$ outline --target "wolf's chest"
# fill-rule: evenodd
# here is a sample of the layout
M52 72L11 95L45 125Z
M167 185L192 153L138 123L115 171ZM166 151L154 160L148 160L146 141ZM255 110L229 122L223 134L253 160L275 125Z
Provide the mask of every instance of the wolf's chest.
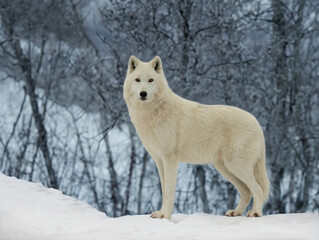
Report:
M146 120L134 123L135 127L140 138L144 146L147 150L152 152L157 151L164 152L168 153L175 152L178 143L177 138L178 133L176 124L170 121L158 121L151 119Z

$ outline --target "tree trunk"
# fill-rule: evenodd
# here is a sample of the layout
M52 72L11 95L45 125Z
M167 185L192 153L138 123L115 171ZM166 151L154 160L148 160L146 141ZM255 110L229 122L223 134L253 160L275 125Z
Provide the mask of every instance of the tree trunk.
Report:
M49 186L58 189L58 184L56 176L52 165L52 161L49 150L47 140L47 132L44 124L44 120L39 110L37 99L37 96L35 92L35 80L32 76L32 71L30 59L24 55L19 42L16 38L12 38L11 45L15 53L16 59L17 57L18 62L23 74L27 92L29 97L30 103L32 110L32 112L38 132L38 140L39 148L41 149L45 163L49 178Z
M110 147L108 134L107 132L104 136L104 141L106 145L106 149L108 164L108 169L110 176L111 188L110 186L111 197L111 201L113 205L112 211L113 213L113 217L119 216L118 215L118 211L117 207L120 202L119 189L118 185L117 174L114 167L114 163L112 153Z
M132 182L132 179L134 167L136 155L135 143L133 137L134 135L132 127L130 127L130 131L131 149L130 163L128 179L125 194L125 201L124 206L122 210L122 214L126 214L125 215L129 214L128 209L129 200L130 194L130 190Z
M275 89L274 90L274 101L271 114L271 123L269 131L271 136L275 140L269 142L269 155L271 160L272 178L272 196L274 204L272 208L273 212L285 213L285 205L282 198L281 185L284 171L283 166L283 146L285 143L285 138L287 134L286 99L288 89L287 66L287 62L286 49L288 42L286 33L287 29L287 24L285 18L285 6L278 0L272 0L273 17L272 54L274 65L273 69L274 73L273 76Z
M137 213L140 214L141 214L142 197L143 184L145 176L146 168L146 164L149 158L149 156L146 150L144 151L142 167L140 178L138 194L137 203L138 204L137 209Z
M195 166L195 175L199 182L199 193L203 206L203 210L205 213L209 213L210 210L209 209L208 203L206 189L205 191L206 179L205 172L203 166L199 165Z

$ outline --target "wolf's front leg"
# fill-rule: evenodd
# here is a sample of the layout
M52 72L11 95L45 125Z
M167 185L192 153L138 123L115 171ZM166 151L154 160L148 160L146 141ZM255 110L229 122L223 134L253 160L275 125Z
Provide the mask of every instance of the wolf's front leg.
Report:
M176 160L166 159L163 162L163 166L164 174L163 179L160 180L163 181L162 185L164 189L162 189L163 198L161 210L152 213L151 216L153 218L165 218L169 219L171 216L174 205L175 193L177 177L178 169L178 163Z
M164 200L164 169L163 162L158 158L152 157L154 160L156 164L157 168L160 178L161 187L162 197L162 203ZM153 212L151 215L152 218L163 218L164 216L164 214L160 211L162 210L160 210Z

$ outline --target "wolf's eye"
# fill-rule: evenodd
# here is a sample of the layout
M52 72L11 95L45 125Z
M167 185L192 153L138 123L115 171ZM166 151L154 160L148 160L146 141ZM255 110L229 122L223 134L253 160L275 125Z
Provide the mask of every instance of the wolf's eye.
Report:
M149 78L149 82L153 82L153 81L152 77L150 80Z
M135 79L136 82L140 82L140 79L138 78Z

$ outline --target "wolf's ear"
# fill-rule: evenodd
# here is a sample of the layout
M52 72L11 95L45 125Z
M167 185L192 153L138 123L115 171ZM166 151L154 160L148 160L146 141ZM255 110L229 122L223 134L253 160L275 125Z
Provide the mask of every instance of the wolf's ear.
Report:
M161 72L162 68L162 62L160 57L158 56L154 57L151 61L151 64L156 72L159 73Z
M128 69L128 73L132 73L136 68L139 62L139 60L133 55L132 55L129 60Z

